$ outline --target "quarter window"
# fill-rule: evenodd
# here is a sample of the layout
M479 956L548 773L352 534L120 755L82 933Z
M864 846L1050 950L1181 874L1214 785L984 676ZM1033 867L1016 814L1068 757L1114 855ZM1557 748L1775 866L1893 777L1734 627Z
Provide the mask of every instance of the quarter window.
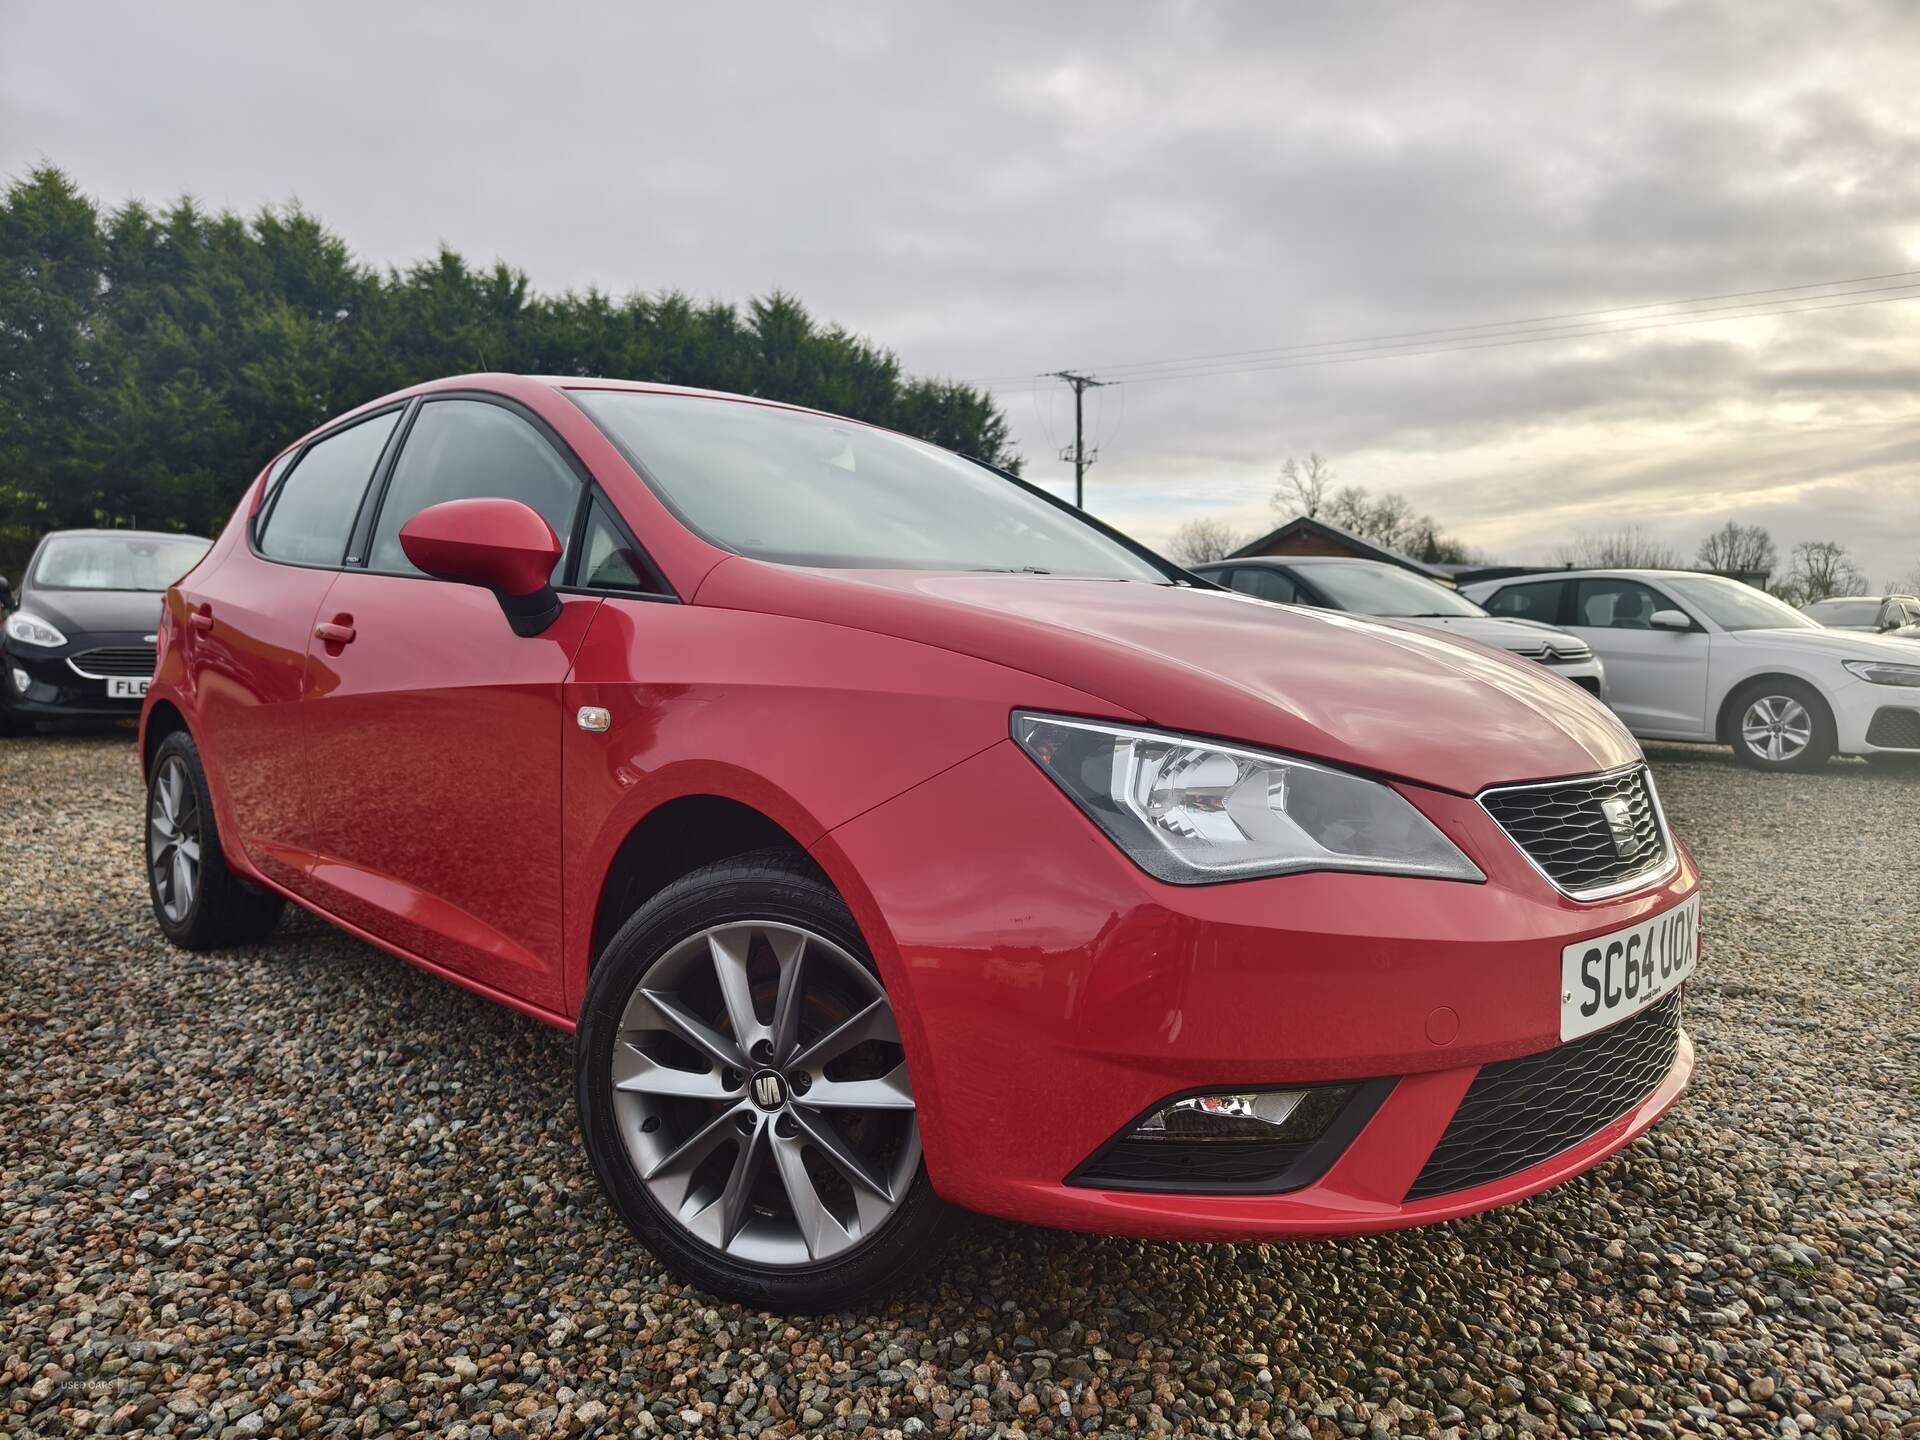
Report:
M514 499L527 504L543 517L565 548L569 543L581 485L578 477L532 425L503 406L471 399L428 400L421 406L394 467L382 504L367 562L372 571L420 574L406 557L398 533L411 518L431 506L453 500L482 497ZM554 571L558 577L567 561L564 552Z
M1566 587L1566 581L1556 580L1508 586L1502 589L1488 599L1484 606L1491 615L1533 620L1551 624L1557 623Z
M392 410L336 432L310 445L274 494L258 542L261 553L270 558L300 564L339 566L343 561L353 523L371 475L401 413Z
M591 509L579 583L588 588L641 592L650 592L655 588L646 578L648 568L644 560L630 545L625 535L612 521L601 504L595 503Z

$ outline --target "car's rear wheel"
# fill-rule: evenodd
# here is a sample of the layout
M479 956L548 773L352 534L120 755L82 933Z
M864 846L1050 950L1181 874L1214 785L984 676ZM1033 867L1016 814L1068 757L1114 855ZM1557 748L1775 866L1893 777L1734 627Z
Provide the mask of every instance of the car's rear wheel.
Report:
M577 1036L577 1089L582 1131L596 1175L631 1229L678 1275L720 1296L784 1310L830 1309L894 1284L923 1263L937 1245L946 1209L932 1190L921 1156L918 1117L893 1007L843 901L801 856L767 850L706 866L663 889L625 923L595 965Z
M234 874L224 861L210 792L196 746L186 731L175 731L159 745L149 771L146 835L147 873L154 916L170 942L193 951L263 940L273 929L285 907L283 898L255 887Z
M1823 766L1838 748L1834 724L1826 703L1811 686L1791 679L1764 679L1745 688L1731 704L1731 740L1737 759L1749 767L1766 770L1809 770Z

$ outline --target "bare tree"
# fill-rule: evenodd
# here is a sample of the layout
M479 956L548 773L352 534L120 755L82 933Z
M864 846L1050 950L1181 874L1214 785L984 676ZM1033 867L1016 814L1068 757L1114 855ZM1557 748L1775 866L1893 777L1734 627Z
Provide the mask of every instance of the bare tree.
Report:
M1777 551L1770 535L1763 527L1742 525L1730 520L1702 541L1697 554L1697 563L1704 569L1741 573L1770 573L1777 565Z
M1613 531L1587 533L1556 550L1554 556L1558 562L1580 568L1619 568L1670 569L1681 568L1680 554L1674 547L1655 539L1638 525L1629 525Z
M1282 465L1272 500L1273 507L1288 519L1298 516L1317 519L1328 498L1334 476L1332 465L1319 452L1310 452L1304 464L1291 456Z
M1190 566L1224 558L1238 548L1242 541L1238 531L1228 521L1215 517L1199 517L1188 521L1175 531L1170 543L1171 556L1184 565Z
M1784 597L1798 604L1805 604L1838 595L1857 594L1868 590L1868 580L1851 559L1844 544L1829 540L1808 540L1795 545L1792 554L1792 566L1780 589Z

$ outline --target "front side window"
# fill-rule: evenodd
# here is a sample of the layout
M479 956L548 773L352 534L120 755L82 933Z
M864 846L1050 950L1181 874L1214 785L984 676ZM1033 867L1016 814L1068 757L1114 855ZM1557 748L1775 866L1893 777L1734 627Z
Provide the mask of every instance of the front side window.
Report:
M843 568L1008 571L1169 583L1167 575L1131 550L1071 514L984 468L932 446L858 423L752 403L670 394L579 389L567 393L642 471L666 505L691 529L719 547L754 558L786 564Z
M258 539L259 550L269 558L300 564L336 566L343 562L352 526L371 475L401 413L397 409L368 419L311 444L273 495Z
M1573 625L1585 627L1642 630L1651 630L1651 617L1657 610L1673 608L1666 600L1649 587L1636 581L1609 578L1577 581Z
M1864 627L1875 624L1879 610L1878 603L1870 600L1828 600L1814 603L1804 607L1803 613L1825 626L1849 627L1856 626Z
M1665 582L1684 599L1706 614L1716 624L1728 631L1771 629L1820 629L1820 624L1779 599L1740 581L1709 575L1671 576Z
M143 535L68 535L50 536L39 552L29 583L41 589L162 592L197 564L211 544L207 539L192 536L170 537Z
M1557 623L1566 587L1566 581L1557 580L1508 586L1489 598L1485 607L1488 613L1496 616L1532 620L1550 624Z
M483 497L515 499L528 505L547 521L564 548L555 575L563 568L582 482L533 425L501 405L464 398L425 401L409 431L387 487L367 560L370 571L418 574L400 544L400 529L423 509L452 500Z

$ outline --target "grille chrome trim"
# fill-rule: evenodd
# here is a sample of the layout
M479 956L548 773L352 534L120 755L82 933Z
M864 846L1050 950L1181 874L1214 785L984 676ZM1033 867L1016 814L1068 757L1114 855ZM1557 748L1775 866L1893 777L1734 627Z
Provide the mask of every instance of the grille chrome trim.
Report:
M127 645L98 647L66 657L67 666L80 678L92 680L104 680L112 678L152 678L157 662L157 650L155 646ZM81 661L90 661L97 669L83 668Z
M1650 768L1644 761L1605 772L1543 781L1491 786L1478 793L1474 800L1533 869L1559 893L1577 901L1593 903L1663 883L1679 871L1678 854ZM1487 803L1489 796L1600 784L1637 774L1645 788L1661 842L1661 859L1654 865L1601 885L1569 888L1548 871L1508 829Z

